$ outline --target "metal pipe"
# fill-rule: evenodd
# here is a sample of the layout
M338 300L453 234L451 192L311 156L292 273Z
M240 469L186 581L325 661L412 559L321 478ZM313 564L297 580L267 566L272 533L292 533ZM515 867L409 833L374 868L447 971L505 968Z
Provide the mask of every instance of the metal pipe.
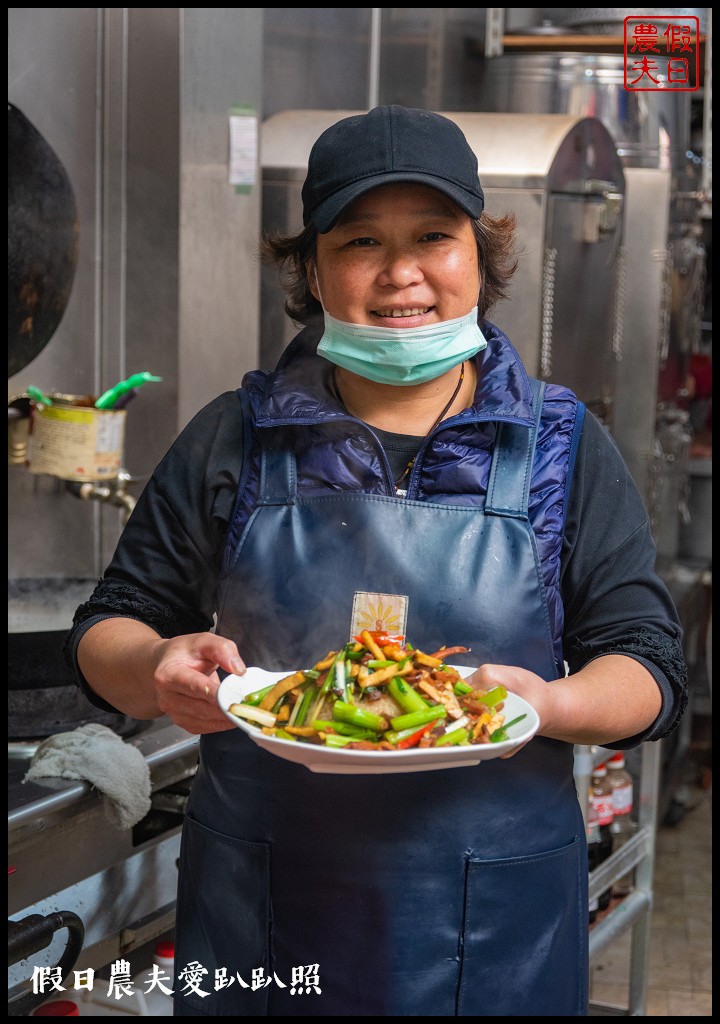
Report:
M608 914L602 921L602 928L597 928L590 931L589 942L589 955L591 959L605 949L609 943L626 932L629 926L636 924L652 907L652 899L651 894L647 892L636 891L631 893Z
M47 916L31 915L19 921L8 920L8 966L12 966L22 960L26 960L36 953L50 945L56 932L64 928L68 929L68 940L58 965L62 981L67 978L82 951L85 934L85 927L80 917L71 911L60 911ZM30 992L16 1000L8 1003L8 1015L25 1016L47 999L44 992Z
M136 504L136 499L126 491L126 485L132 478L126 471L121 469L115 479L106 483L66 481L67 490L82 500L95 500L121 508L124 512L123 519L126 523Z
M379 100L380 49L381 43L381 8L371 8L371 14L369 60L368 109L378 106Z

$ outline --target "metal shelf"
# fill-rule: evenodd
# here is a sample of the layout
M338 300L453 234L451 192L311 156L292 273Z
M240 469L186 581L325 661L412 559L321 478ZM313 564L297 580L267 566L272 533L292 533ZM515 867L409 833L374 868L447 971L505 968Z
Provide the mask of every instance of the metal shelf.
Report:
M647 829L639 829L637 833L619 850L614 853L593 871L589 874L589 892L590 900L601 895L611 885L643 861L645 857L652 853L652 846L654 838Z
M630 968L626 1009L591 1002L589 1015L616 1015L645 1016L646 984L649 960L650 916L653 900L652 889L659 786L661 767L662 740L641 745L640 779L635 802L638 830L628 842L589 874L589 891L591 898L603 892L630 870L635 869L635 884L632 891L589 928L589 953L591 961L621 934L631 930ZM577 745L575 749L575 781L585 814L592 769L617 751L602 747Z

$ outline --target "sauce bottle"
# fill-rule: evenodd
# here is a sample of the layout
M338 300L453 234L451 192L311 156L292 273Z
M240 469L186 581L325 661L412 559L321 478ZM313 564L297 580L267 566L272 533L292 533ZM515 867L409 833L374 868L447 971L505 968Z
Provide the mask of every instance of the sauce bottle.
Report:
M606 764L604 762L595 766L592 773L590 788L590 802L594 807L597 815L600 835L601 862L608 858L612 853L613 844L611 826L614 816L614 809L612 799L612 789L608 781ZM606 910L612 900L612 888L610 887L598 896L598 910Z

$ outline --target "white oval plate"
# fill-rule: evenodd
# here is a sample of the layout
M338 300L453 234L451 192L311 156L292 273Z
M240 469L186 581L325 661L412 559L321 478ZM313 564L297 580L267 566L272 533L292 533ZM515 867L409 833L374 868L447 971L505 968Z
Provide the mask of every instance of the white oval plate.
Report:
M503 713L507 722L524 713L527 717L511 728L511 738L506 741L476 745L419 749L413 748L403 751L374 751L339 749L267 736L258 728L231 714L228 709L233 703L240 702L248 694L265 687L289 675L289 671L273 672L250 666L243 676L230 675L221 683L218 693L218 703L228 719L247 734L259 747L279 757L305 766L313 772L344 774L367 774L412 772L478 765L482 761L494 759L511 751L531 738L539 728L539 718L534 708L520 696L509 692L504 704ZM468 672L467 666L455 666L459 672Z

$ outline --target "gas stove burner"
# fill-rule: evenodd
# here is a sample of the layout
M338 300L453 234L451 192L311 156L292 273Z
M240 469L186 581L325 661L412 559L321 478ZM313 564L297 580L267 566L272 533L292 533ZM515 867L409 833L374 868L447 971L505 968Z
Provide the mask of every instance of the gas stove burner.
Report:
M122 714L105 711L92 705L75 684L61 686L26 689L10 689L8 693L8 739L23 744L30 744L51 736L71 731L85 724L94 723L104 725L123 738L133 735L148 724Z
M8 633L8 739L30 742L68 731L89 723L104 724L122 737L131 736L145 724L121 713L97 707L89 701L76 685L72 674L63 654L63 644L67 630Z

